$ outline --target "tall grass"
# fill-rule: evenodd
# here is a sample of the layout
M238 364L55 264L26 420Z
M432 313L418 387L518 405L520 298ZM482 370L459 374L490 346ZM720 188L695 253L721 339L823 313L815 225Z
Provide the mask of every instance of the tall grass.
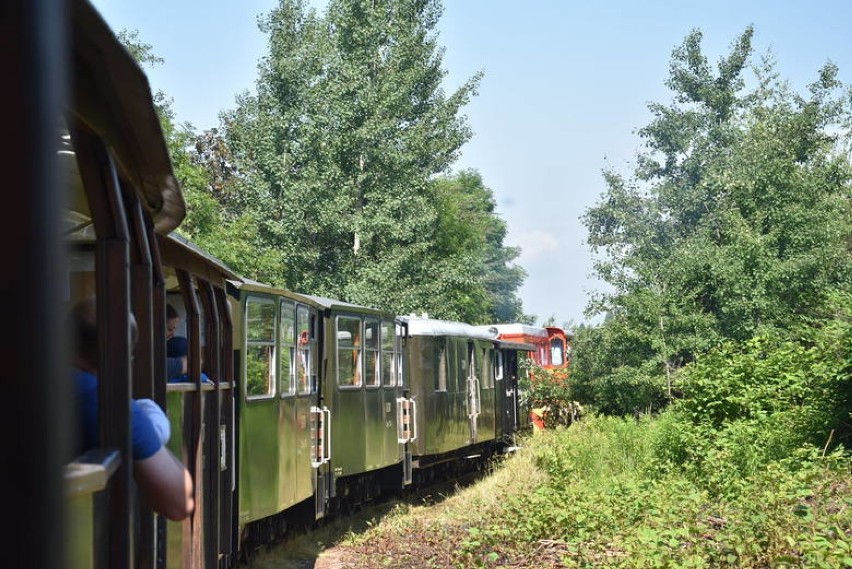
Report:
M639 420L598 416L583 420L570 429L546 431L529 439L530 449L535 455L539 465L554 478L564 483L574 482L588 484L605 483L614 478L626 475L633 476L646 472L653 460L653 438L652 433L656 423L644 418Z
M401 510L349 544L362 555L352 567L514 567L519 568L562 567L647 568L658 567L825 568L838 569L852 566L852 463L842 452L803 458L799 469L780 463L766 464L760 472L743 478L735 491L719 496L691 478L687 470L657 468L655 451L661 432L670 427L665 419L626 420L592 416L566 429L550 430L522 441L522 448L481 483L459 492L439 505Z

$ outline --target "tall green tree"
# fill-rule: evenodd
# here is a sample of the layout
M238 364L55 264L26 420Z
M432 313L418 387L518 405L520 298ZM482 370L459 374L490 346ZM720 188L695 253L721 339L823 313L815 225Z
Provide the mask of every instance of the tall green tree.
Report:
M181 232L201 247L220 259L239 274L263 282L275 283L282 264L282 255L265 241L260 230L259 210L247 206L244 194L239 191L241 179L245 176L235 167L233 156L227 143L215 128L193 136L188 142L184 151L194 170L203 175L203 180L189 188L185 193L188 204L188 216L180 228Z
M849 89L839 83L835 66L827 63L805 95L796 94L776 73L773 61L767 57L751 67L753 30L749 28L735 40L728 55L720 59L714 70L701 50L701 31L693 31L673 53L667 86L674 92L671 104L651 104L652 122L638 131L647 148L638 155L636 171L629 177L606 171L607 192L585 216L591 247L603 255L597 266L599 275L613 286L613 293L598 298L590 309L612 315L603 324L607 337L624 352L647 355L648 360L609 361L596 355L598 379L626 366L669 395L672 374L697 354L724 339L746 340L764 328L785 329L823 313L830 293L852 287L852 242L849 189L852 178L848 148L851 121Z
M507 247L504 243L507 232L506 223L496 213L496 203L492 191L486 187L478 171L466 170L454 174L437 178L430 186L438 213L431 256L443 263L440 274L451 285L441 300L454 309L455 313L441 315L467 322L484 324L528 320L522 311L522 304L516 292L526 276L525 270L513 263L520 253L517 247Z
M435 230L439 214L430 185L433 177L447 171L471 133L460 110L475 92L479 77L473 77L448 97L442 90L442 49L438 46L435 28L442 10L437 0L332 0L321 17L301 0L283 0L261 24L269 38L269 52L261 64L256 95L242 96L236 109L224 116L226 139L243 174L237 199L254 212L263 244L281 253L281 273L270 279L283 286L391 309L401 313L426 310L438 316L464 313L463 307L448 307L442 300L449 283L441 278L447 261L434 255Z

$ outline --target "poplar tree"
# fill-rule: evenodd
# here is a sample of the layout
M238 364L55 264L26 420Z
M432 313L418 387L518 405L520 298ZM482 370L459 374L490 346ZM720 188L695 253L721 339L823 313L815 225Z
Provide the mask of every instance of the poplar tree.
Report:
M260 24L269 37L269 52L260 65L256 94L242 96L235 111L223 114L225 135L241 174L238 202L254 211L263 244L280 252L282 260L281 273L270 280L292 289L335 297L401 312L426 310L438 316L455 312L440 302L462 260L455 264L432 256L438 213L430 182L437 175L447 172L471 134L461 110L476 90L480 76L473 77L447 96L440 85L445 74L436 29L442 8L437 0L332 0L322 16L301 0L283 0Z

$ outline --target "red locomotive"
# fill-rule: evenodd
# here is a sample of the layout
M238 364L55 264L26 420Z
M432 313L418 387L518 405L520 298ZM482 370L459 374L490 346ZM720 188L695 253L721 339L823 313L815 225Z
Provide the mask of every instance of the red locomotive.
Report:
M498 339L533 344L536 350L529 353L534 363L544 369L568 369L570 361L572 335L560 327L538 327L522 324L515 323L511 324L498 324L490 327L497 331Z

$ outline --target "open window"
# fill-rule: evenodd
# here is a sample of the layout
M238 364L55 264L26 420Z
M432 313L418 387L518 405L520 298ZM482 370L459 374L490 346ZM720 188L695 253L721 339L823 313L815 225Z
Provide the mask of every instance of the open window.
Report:
M280 342L279 375L281 382L281 397L294 395L296 391L297 363L296 340L297 336L296 329L296 307L293 302L282 300L280 304L280 317L279 334Z
M338 385L345 388L359 388L362 384L362 375L361 371L362 361L361 319L357 317L339 316L337 320L337 375Z
M380 372L380 320L372 318L366 318L364 323L365 329L364 353L365 357L365 379L367 387L379 387L381 379Z
M275 357L276 306L273 300L260 297L249 297L246 301L245 319L246 341L245 366L246 374L246 395L248 399L271 397L275 394L275 380L276 376Z
M316 312L303 305L297 305L297 329L298 333L297 344L296 376L298 393L303 394L315 393L317 388L317 378L314 357L316 350Z

